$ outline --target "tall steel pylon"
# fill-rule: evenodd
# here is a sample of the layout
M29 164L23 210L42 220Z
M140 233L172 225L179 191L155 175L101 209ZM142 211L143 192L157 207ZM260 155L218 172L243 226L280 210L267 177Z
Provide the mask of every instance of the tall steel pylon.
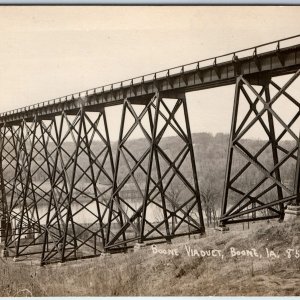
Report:
M4 152L4 143L5 145L3 132L0 132L0 243L2 243L5 241L6 233L7 229L9 232L8 223L8 214L7 207L6 188L4 179L3 168L3 164L2 164Z
M284 217L284 205L293 201L297 198L299 204L299 158L300 102L289 93L290 86L295 83L300 74L300 69L292 75L281 88L268 74L262 73L254 77L241 76L237 77L231 129L229 143L228 156L221 215L220 221L222 225L241 222L277 218L282 221ZM251 141L247 139L247 134L253 129L262 131L265 135L265 141L256 143L258 147L254 150L250 147ZM246 113L240 112L243 102L250 106ZM286 116L283 111L291 111L290 115Z
M3 155L4 181L7 193L6 202L8 214L8 226L6 232L6 236L5 247L16 257L30 254L39 253L39 247L41 244L41 237L43 234L43 220L45 217L45 212L39 209L49 200L47 198L48 192L46 184L48 179L47 173L45 170L46 161L43 152L47 147L43 140L43 136L40 130L44 122L36 118L29 122L24 120L18 125L4 126L2 129L6 132L5 137L6 147L4 147L5 154Z
M105 251L117 251L131 246L137 242L141 243L161 240L168 241L177 236L191 234L201 234L205 232L203 220L198 182L185 94L157 93L152 97L142 101L137 101L128 99L124 101L116 160L116 167L114 175L113 190L111 198L107 237ZM139 195L140 202L128 201L122 197L122 192L126 185L132 186ZM176 149L169 149L162 139L168 130L177 137ZM129 139L138 129L145 137L139 149L130 143ZM182 193L181 199L173 199L171 191L174 186L180 186ZM117 219L117 225L113 227L112 218ZM121 172L120 165L126 166ZM115 216L114 211L118 212Z
M112 187L113 162L105 111L104 108L94 114L93 119L83 107L71 114L63 113L60 120L60 124L56 127L55 134L52 138L56 150L52 168L51 185L51 194L47 214L46 228L42 258L42 264L54 261L63 261L100 255L103 251L105 243L105 236L109 203L109 197Z

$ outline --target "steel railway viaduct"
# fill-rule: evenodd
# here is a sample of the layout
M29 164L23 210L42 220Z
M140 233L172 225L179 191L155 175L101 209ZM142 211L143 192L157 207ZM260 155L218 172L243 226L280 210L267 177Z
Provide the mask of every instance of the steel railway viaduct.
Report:
M290 204L289 211L297 216L300 199L299 194L299 172L300 164L299 127L300 102L289 91L290 85L295 85L300 73L300 44L294 42L299 36L289 38L120 82L47 101L0 114L1 142L0 168L1 190L1 237L4 255L18 257L31 254L40 257L42 265L53 262L96 256L105 253L123 251L139 243L170 242L172 238L183 235L200 234L205 233L195 160L185 94L188 92L228 85L235 85L233 110L220 221L220 227L232 223L275 218L284 220L286 204ZM119 105L123 106L117 149L112 151L105 107ZM254 126L259 126L267 136L263 146L253 153L243 139ZM142 153L134 153L127 141L136 129L145 135L145 146ZM128 183L135 187L142 201L134 204L120 195ZM178 137L178 149L165 149L161 142L168 129ZM170 189L179 183L184 191L184 199L176 202L170 195ZM290 106L291 118L286 120L276 105L281 102ZM287 184L282 173L283 168L287 163L294 179L292 183ZM284 75L284 83L280 86L274 81L275 77ZM242 184L247 172L252 174L253 181ZM246 114L242 114L239 109L243 102L247 104L248 110ZM268 149L268 162L262 159ZM284 140L289 140L288 147Z

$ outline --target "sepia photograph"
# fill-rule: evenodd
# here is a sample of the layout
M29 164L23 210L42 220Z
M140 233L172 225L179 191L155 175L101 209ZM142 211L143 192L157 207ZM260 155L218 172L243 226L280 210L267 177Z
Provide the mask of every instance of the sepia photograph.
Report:
M300 6L198 5L0 5L0 252L0 297L26 297L199 296L300 296Z

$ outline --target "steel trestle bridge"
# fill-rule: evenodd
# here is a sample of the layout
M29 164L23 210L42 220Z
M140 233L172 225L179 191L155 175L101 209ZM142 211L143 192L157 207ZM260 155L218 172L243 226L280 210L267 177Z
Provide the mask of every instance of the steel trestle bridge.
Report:
M0 196L1 236L5 254L17 257L28 255L39 255L42 264L96 256L106 253L125 251L138 243L169 242L177 236L205 233L197 173L186 99L187 92L235 84L233 109L220 222L220 226L233 223L276 218L283 221L285 213L285 205L292 203L299 205L300 158L299 129L300 102L290 91L290 86L295 85L300 74L300 45L295 42L300 35L212 58L80 92L0 114L0 178L1 192ZM122 114L117 147L111 143L105 107L122 104ZM254 153L245 137L257 126L264 132L266 139ZM138 153L128 140L137 131L141 132L146 140ZM170 130L178 141L178 149L166 149L163 139ZM180 201L171 196L174 186L180 186L184 196ZM135 201L125 195L129 185L140 196ZM288 120L282 113L280 105L289 107L290 115ZM280 86L273 78L281 76L285 82ZM286 181L286 168L294 180ZM240 108L245 106L249 108L245 114Z

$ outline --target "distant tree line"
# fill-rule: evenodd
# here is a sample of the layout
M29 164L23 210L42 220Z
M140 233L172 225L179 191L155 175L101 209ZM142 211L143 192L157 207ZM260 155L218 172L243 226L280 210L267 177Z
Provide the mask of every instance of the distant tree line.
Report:
M210 133L194 133L192 136L197 171L203 210L205 214L207 226L215 225L218 217L217 213L220 208L224 185L229 135L221 133L214 135ZM179 203L184 201L188 197L188 193L182 184L179 178L175 177L167 191L168 196L172 199L170 206L171 209L176 209L172 203ZM168 156L172 160L174 160L184 145L180 138L170 136L162 139L159 146ZM148 145L145 139L128 140L126 146L134 154L134 158L138 160L146 150ZM33 181L40 182L46 180L48 176L47 172L38 167L42 164L44 159L42 155L36 155L36 163L32 164ZM128 163L131 168L135 163L133 158L127 155L127 164L123 158L121 158L118 177L120 182L128 173ZM241 142L251 151L256 151L266 143L263 140L241 140ZM281 170L282 177L286 181L292 181L294 174L290 171L292 167L290 163L286 163ZM249 185L255 176L255 169L249 169L245 176L237 183L243 186ZM193 177L190 163L188 160L180 166L182 174L189 180ZM62 153L63 161L68 162L68 155L74 152L74 143L70 142L65 142L64 146L65 152ZM272 165L272 156L271 149L267 148L260 157L266 166ZM137 181L141 184L145 183L146 177L145 172L138 168L134 174ZM87 155L83 152L80 156L79 161L80 165L84 170L88 167L89 161ZM92 150L96 153L102 149L103 143L95 141L92 146ZM4 178L14 178L14 169L10 167L5 170ZM245 162L242 158L234 160L233 170L242 166ZM168 165L161 156L160 163L162 174L167 169ZM111 175L111 168L108 157L105 164L106 171ZM115 158L117 144L115 141L112 145L113 157ZM284 145L287 149L291 148L291 141L283 141ZM47 150L51 154L54 149L54 144L50 143ZM85 175L82 180L82 185L85 186L89 178ZM156 164L153 162L153 176L156 177ZM146 159L142 165L147 171L148 160ZM101 177L97 180L102 184L107 184L107 182L100 182L105 177ZM168 174L165 183L170 178ZM78 171L77 177L80 176L80 171Z

